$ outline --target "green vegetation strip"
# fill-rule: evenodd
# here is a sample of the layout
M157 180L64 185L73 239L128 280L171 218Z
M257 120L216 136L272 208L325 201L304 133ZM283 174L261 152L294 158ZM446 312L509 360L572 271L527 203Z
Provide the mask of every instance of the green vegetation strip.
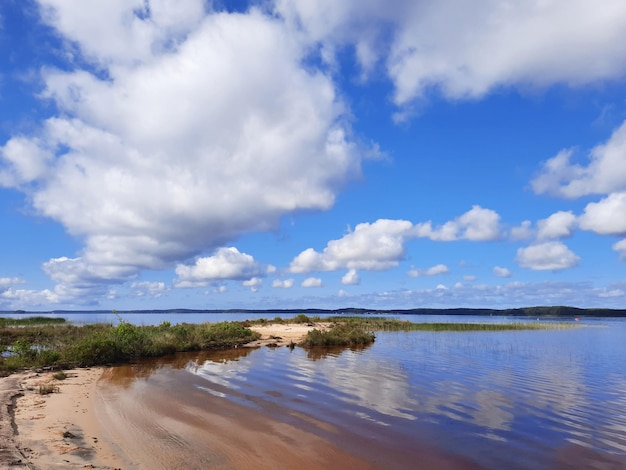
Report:
M10 327L0 327L0 347L3 353L0 359L0 374L6 375L17 370L38 367L65 368L104 365L127 362L141 358L164 356L176 352L231 348L258 339L259 335L237 322L229 322L194 324L183 323L175 325L165 322L158 326L136 326L122 320L117 326L100 324L82 326L66 325L26 326L20 328Z
M67 321L63 318L56 318L36 316L18 319L12 318L8 318L0 317L0 327L13 326L27 326L40 325L59 324L63 324Z
M338 322L355 327L377 331L448 331L452 332L456 331L460 332L481 331L511 331L532 330L553 329L570 328L578 325L574 323L560 322L522 322L500 323L433 323L429 322L415 323L403 320L380 317L331 317L325 321Z

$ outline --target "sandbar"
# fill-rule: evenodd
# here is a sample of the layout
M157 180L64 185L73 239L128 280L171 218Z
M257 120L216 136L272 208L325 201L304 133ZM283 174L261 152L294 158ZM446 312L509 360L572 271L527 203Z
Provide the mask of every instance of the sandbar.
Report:
M250 329L261 334L261 339L249 343L245 346L251 347L264 346L287 346L291 344L297 344L304 340L308 332L314 329L322 330L326 330L330 328L333 323L325 322L317 323L298 323L278 324L256 325L250 327Z

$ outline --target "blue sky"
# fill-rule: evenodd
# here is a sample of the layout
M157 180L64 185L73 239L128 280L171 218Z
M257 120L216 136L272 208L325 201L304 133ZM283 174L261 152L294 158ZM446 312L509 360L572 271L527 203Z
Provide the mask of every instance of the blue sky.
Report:
M626 6L623 1L527 1L383 0L176 1L156 0L10 0L0 3L0 309L305 308L514 307L536 305L624 308L626 297Z

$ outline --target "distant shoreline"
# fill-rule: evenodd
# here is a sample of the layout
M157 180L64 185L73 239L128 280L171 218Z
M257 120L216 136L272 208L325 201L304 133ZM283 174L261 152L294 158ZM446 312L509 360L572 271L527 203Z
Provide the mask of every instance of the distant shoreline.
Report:
M499 309L473 308L424 308L402 309L376 309L354 308L328 309L305 308L283 309L187 309L183 308L167 309L115 310L118 314L177 314L266 314L270 315L283 314L299 314L316 315L320 314L341 315L453 315L492 316L543 317L626 317L626 309L592 308L583 308L564 306L536 306L530 307ZM0 315L5 314L64 314L93 313L110 314L112 310L70 310L30 311L19 310L15 311L1 311Z

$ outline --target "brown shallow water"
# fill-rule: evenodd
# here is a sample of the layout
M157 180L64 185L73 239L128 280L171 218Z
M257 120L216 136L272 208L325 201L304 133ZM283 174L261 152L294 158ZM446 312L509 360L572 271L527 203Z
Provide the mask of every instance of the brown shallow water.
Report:
M255 406L248 406L226 398L221 386L207 392L207 381L179 366L190 363L197 364L206 361L233 361L232 351L206 358L181 354L172 363L154 362L114 368L105 372L100 383L97 414L116 450L131 468L160 469L219 469L280 468L321 469L325 468L364 469L370 468L477 469L481 467L467 459L447 454L405 436L382 436L378 424L364 423L358 418L340 426L276 403L248 397ZM281 390L265 390L268 397L281 398ZM350 433L352 426L360 432Z
M159 469L316 468L517 469L626 469L626 377L621 366L625 351L626 322L609 321L574 330L494 333L380 333L374 346L363 350L312 351L262 348L257 350L242 349L203 355L188 354L109 370L99 384L98 414L118 452L131 468Z

